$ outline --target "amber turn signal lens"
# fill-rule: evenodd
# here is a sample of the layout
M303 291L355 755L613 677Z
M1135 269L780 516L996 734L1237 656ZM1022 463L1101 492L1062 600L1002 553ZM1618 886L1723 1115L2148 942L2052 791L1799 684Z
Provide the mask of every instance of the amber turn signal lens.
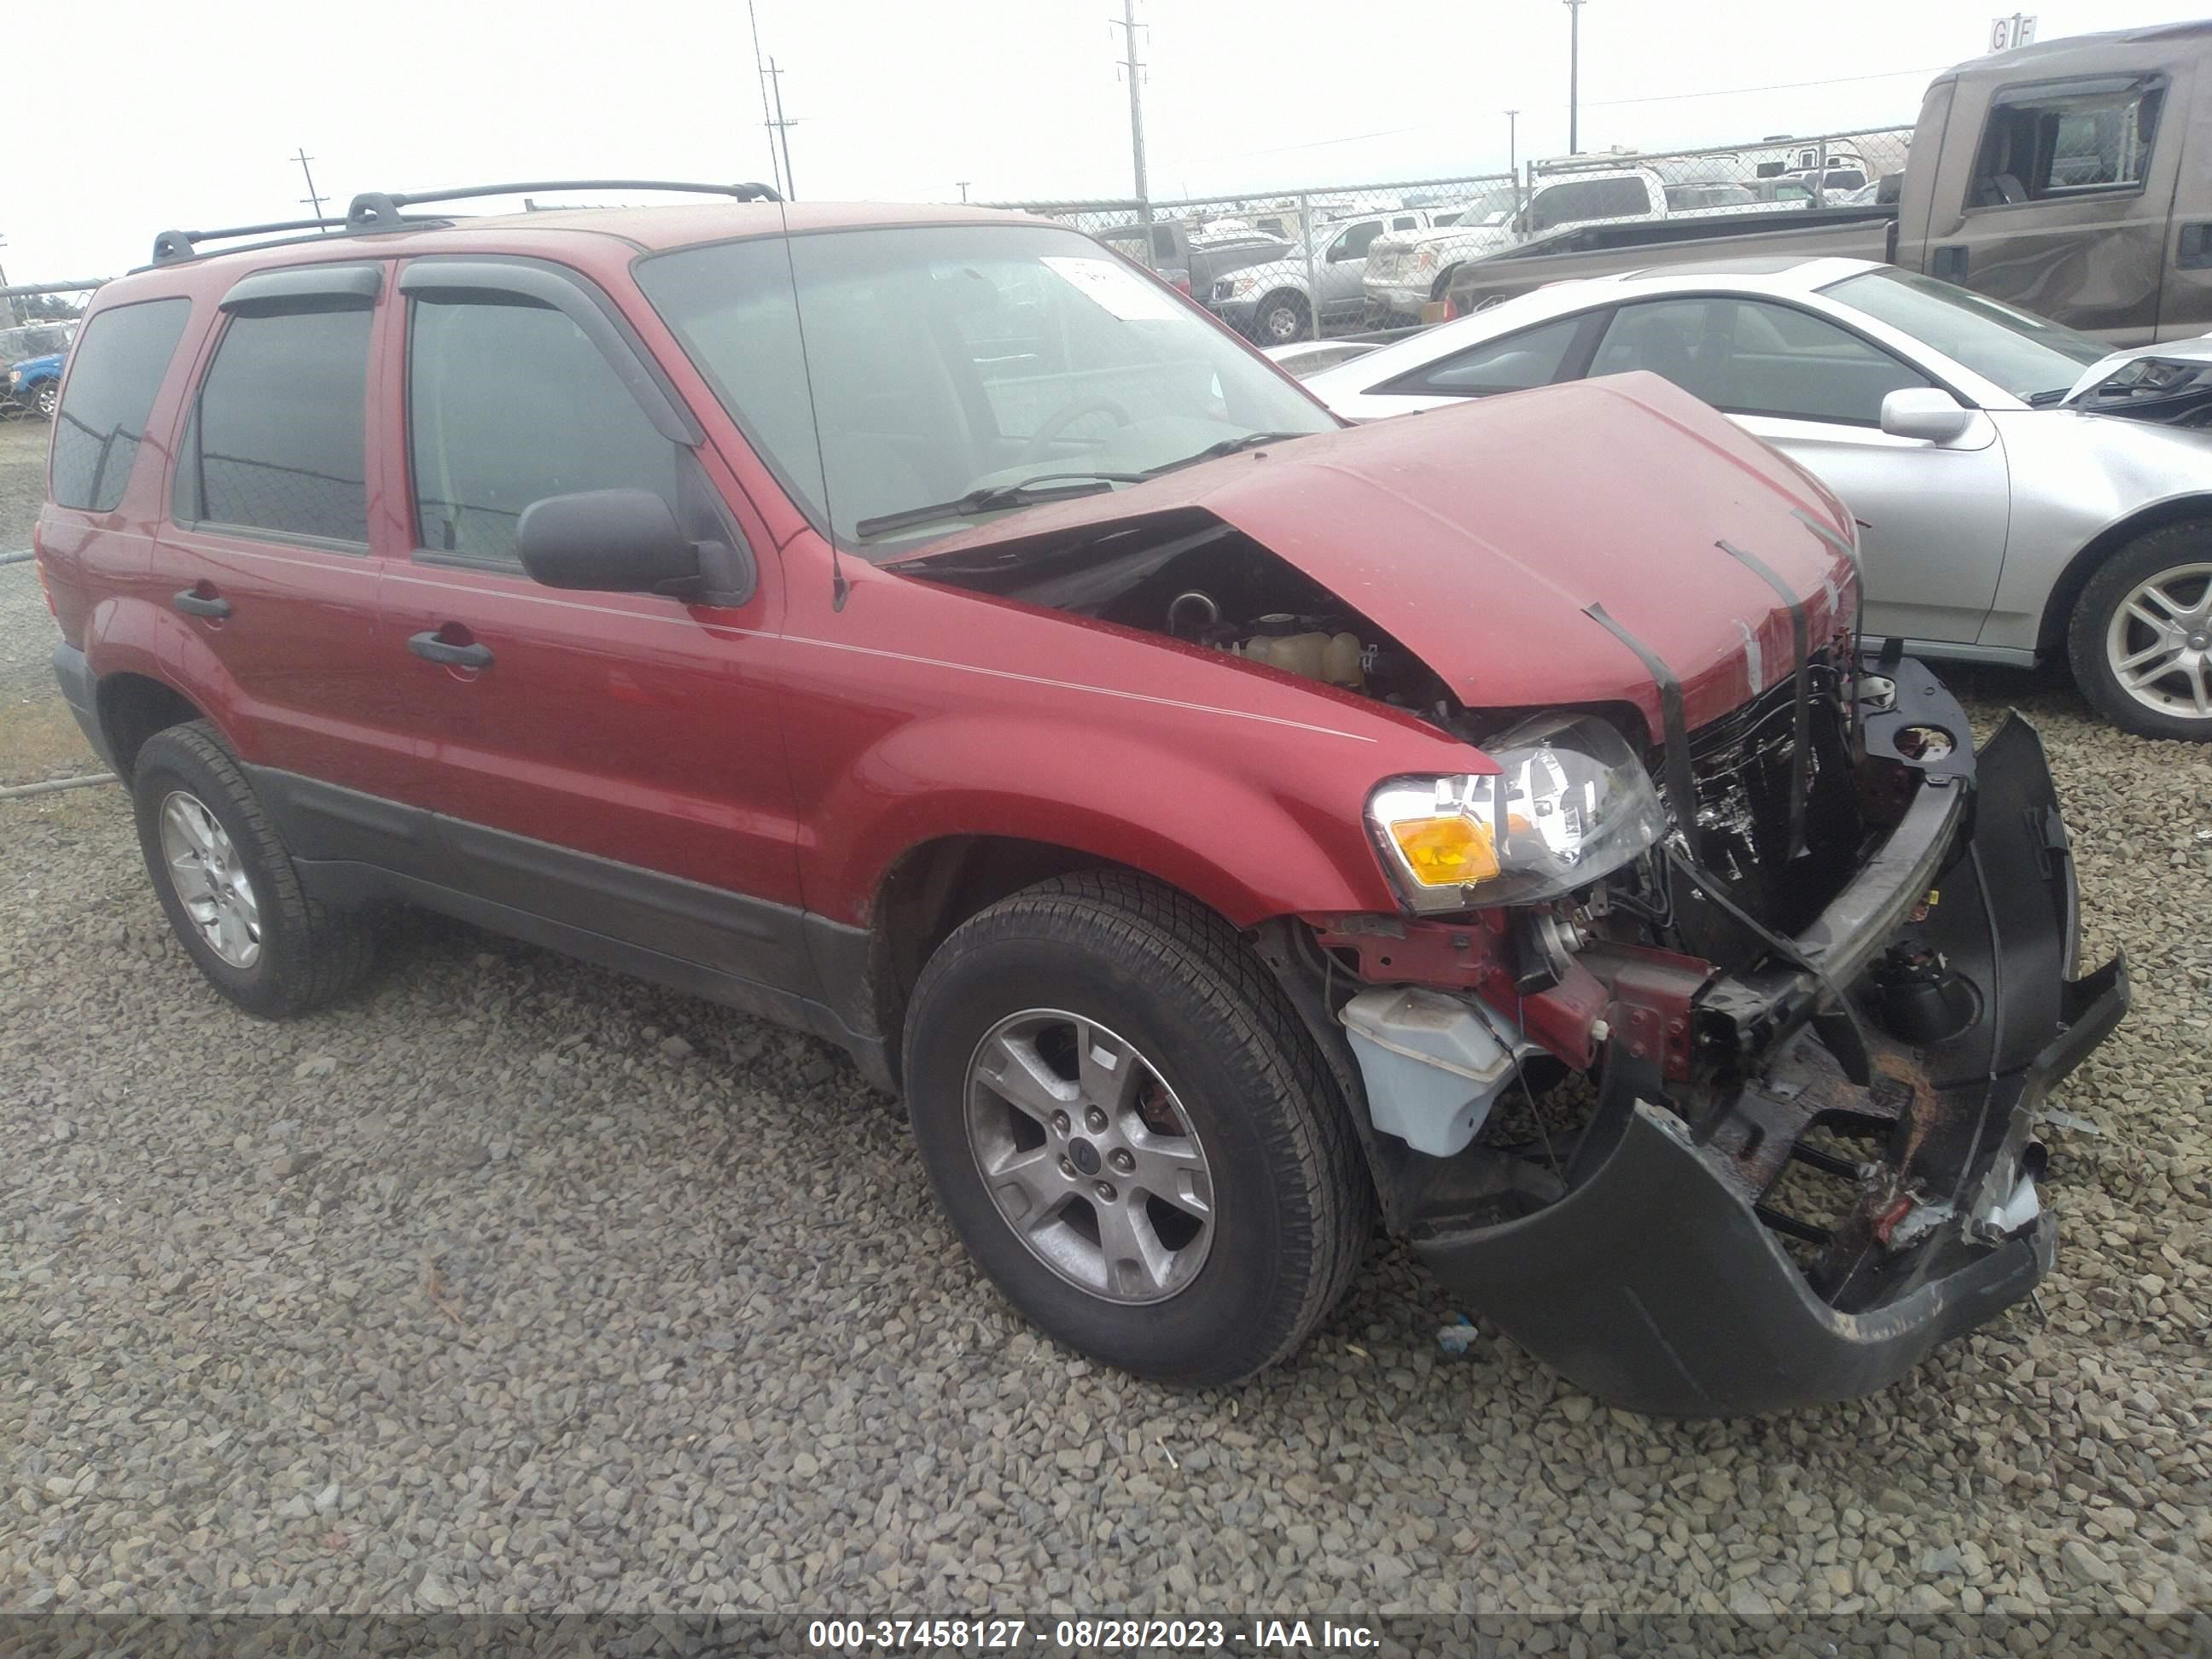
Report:
M1425 887L1457 886L1496 878L1500 868L1489 828L1466 816L1454 815L1393 822L1387 827L1413 875Z

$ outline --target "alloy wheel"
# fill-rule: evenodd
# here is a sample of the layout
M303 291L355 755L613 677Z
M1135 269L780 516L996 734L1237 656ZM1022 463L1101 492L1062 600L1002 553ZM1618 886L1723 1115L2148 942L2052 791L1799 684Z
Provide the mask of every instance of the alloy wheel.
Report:
M161 847L171 884L184 910L208 947L227 965L240 969L251 969L261 955L261 927L258 902L236 846L209 808L191 793L179 789L164 797L159 816Z
M1032 1253L1062 1278L1094 1296L1125 1305L1163 1302L1189 1285L1205 1263L1214 1234L1214 1188L1206 1155L1173 1090L1155 1065L1127 1041L1094 1020L1059 1010L1032 1009L1009 1015L985 1033L970 1061L965 1119L971 1154L1002 1218Z
M2141 581L2115 609L2106 630L2107 665L2118 685L2131 699L2157 714L2185 719L2212 720L2212 562L2196 562L2168 568Z
M51 420L56 412L58 401L58 387L57 382L49 382L40 387L36 398L36 408L41 416Z
M1273 343L1287 343L1300 337L1304 331L1302 319L1294 307L1285 304L1276 306L1267 312L1262 319L1262 331Z

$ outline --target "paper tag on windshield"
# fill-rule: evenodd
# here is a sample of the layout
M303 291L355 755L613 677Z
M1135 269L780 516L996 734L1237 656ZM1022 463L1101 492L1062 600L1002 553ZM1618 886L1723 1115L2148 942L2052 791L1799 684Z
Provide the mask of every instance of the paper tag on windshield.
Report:
M1043 256L1042 262L1115 317L1126 320L1172 320L1178 313L1176 307L1162 291L1112 258L1091 258L1060 256Z

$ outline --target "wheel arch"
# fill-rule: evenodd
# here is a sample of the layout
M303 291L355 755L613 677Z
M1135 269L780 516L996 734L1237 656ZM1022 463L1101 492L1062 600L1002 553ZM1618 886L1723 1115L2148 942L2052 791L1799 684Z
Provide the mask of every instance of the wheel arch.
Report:
M1081 869L1129 870L1129 866L1076 848L1018 836L988 834L946 834L917 843L896 857L882 874L868 909L867 998L877 1030L884 1036L891 1080L902 1085L904 1060L901 1039L908 1002L925 963L944 939L967 920L1026 886Z
M2066 638L2075 606L2082 592L2105 560L2144 533L2197 518L2212 524L2212 491L2200 491L2154 502L2102 527L2073 555L2051 588L2039 626L2037 641L2039 658L2065 658Z
M131 781L137 756L144 743L158 732L206 718L202 709L167 682L139 672L125 671L105 675L96 683L95 710L118 775L126 784Z

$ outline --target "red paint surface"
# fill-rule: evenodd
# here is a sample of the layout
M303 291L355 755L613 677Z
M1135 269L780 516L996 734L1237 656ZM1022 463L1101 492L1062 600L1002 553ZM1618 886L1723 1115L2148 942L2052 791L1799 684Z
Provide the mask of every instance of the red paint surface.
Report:
M938 836L1029 837L1150 872L1245 925L1279 914L1389 911L1395 902L1362 825L1365 795L1394 774L1488 769L1478 752L1398 710L1161 638L965 593L846 559L850 601L833 611L829 551L729 422L629 279L637 248L774 229L774 208L721 206L531 217L210 259L109 284L96 308L176 292L196 303L123 503L106 515L46 507L38 538L62 628L101 674L141 672L181 690L247 758L634 864L861 921L892 862ZM1229 458L1123 493L1015 514L957 538L963 546L1182 504L1200 504L1300 566L1399 637L1476 705L1632 702L1657 730L1657 698L1641 665L1582 611L1597 601L1674 667L1696 726L1746 697L1743 620L1770 663L1789 660L1789 619L1771 589L1715 546L1723 538L1759 555L1808 600L1816 638L1829 634L1849 569L1790 513L1799 507L1847 532L1841 507L1802 473L1663 382L1647 378L1524 394ZM415 561L406 472L401 299L386 283L368 392L370 547L346 553L165 526L175 432L220 322L216 301L249 270L330 257L387 262L430 252L521 253L572 264L613 298L707 434L701 456L756 552L761 580L744 607L726 611L655 596L552 593L515 573L461 570ZM406 652L408 634L451 624L494 648L493 667L460 677ZM175 613L168 596L204 580L235 606L220 629ZM877 213L880 222L1004 216L902 208ZM791 211L795 229L854 219L817 204Z

